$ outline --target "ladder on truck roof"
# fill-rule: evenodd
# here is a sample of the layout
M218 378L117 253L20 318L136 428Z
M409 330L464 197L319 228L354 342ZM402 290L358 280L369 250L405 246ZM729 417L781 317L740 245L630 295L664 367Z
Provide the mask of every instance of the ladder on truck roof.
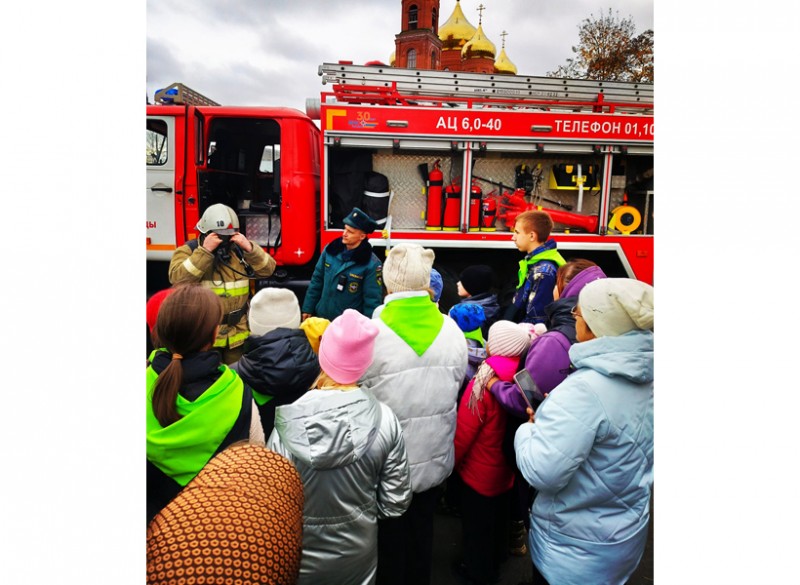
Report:
M154 100L157 104L170 105L176 104L183 105L194 105L217 106L221 105L183 84L178 82L155 92Z
M425 101L446 102L450 105L459 105L442 98L455 98L462 101L486 100L486 105L545 106L559 105L572 110L607 111L621 110L653 114L653 83L615 82L532 76L472 73L397 68L388 66L364 66L341 63L324 63L317 69L323 84L331 83L337 100L352 103L407 104L412 102L420 106Z

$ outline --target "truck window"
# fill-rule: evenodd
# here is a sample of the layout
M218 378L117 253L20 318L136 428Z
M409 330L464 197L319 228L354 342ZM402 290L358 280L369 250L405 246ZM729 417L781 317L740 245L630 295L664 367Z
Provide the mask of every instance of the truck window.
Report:
M165 121L161 120L148 120L146 131L146 164L149 166L163 166L167 161L167 125Z
M264 146L264 147L259 168L259 173L274 173L275 168L279 162L280 154L280 145L278 144L273 145L269 144Z
M223 203L235 209L238 214L247 211L255 213L265 205L269 207L279 202L279 187L276 183L280 172L280 151L281 133L279 124L275 119L259 117L218 117L211 119L208 129L208 165L198 173L198 189L201 211L213 203Z

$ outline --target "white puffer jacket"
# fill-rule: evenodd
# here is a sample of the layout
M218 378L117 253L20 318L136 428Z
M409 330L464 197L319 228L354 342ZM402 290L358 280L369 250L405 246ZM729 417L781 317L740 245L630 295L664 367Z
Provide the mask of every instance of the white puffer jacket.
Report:
M457 408L457 395L467 367L467 347L463 333L452 319L445 315L439 332L433 342L421 356L381 320L380 314L383 305L376 310L373 320L380 330L375 342L373 362L360 381L360 387L391 407L401 424L409 461L412 489L418 494L442 483L451 474L454 464L454 442ZM397 293L386 296L386 304L406 298L416 293ZM424 317L411 309L404 318L407 324Z

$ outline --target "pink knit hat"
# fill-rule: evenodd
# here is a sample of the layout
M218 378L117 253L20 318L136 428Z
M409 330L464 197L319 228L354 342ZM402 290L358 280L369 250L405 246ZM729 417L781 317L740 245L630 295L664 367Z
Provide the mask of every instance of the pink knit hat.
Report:
M319 360L322 370L338 383L343 384L350 384L356 382L366 371L373 359L374 340L378 333L379 329L370 319L353 309L346 309L343 314L332 321L325 331L320 342L319 353Z

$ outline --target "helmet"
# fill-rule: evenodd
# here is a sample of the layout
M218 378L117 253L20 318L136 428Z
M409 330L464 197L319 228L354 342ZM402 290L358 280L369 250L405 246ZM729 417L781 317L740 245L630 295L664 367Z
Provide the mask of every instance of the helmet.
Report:
M239 220L234 210L223 204L219 203L210 206L206 209L196 226L197 231L205 234L211 231L221 235L233 235L239 228Z

